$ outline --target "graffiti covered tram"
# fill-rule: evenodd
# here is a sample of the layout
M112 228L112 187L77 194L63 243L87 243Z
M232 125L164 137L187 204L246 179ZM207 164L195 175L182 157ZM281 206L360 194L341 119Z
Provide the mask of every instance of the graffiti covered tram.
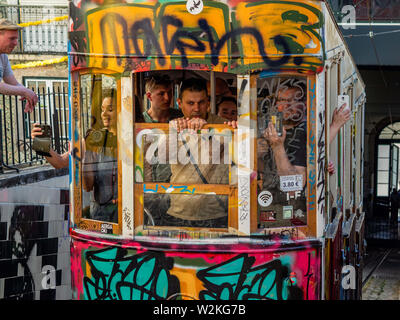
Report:
M70 162L71 214L71 262L74 299L100 300L105 299L143 300L182 299L218 300L359 299L363 249L362 166L365 91L363 82L326 2L312 0L272 1L111 1L78 0L70 2L69 46L71 155ZM349 119L334 127L344 113Z

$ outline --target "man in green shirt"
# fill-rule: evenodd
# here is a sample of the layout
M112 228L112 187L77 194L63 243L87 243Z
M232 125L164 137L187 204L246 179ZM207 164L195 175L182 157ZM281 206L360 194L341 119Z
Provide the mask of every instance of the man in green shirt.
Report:
M168 123L169 121L183 116L182 111L170 107L173 93L171 80L166 76L154 75L146 81L145 89L147 97L151 103L151 107L147 110L143 112L144 121L148 123Z

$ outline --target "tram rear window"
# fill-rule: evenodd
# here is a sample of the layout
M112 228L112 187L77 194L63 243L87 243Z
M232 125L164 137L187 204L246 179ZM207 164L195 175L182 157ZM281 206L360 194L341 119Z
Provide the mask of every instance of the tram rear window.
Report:
M260 77L257 82L258 133L257 137L257 163L258 179L257 183L258 227L263 228L305 225L307 221L307 215L305 191L306 180L307 110L307 90L305 78L295 77L268 77L264 78Z

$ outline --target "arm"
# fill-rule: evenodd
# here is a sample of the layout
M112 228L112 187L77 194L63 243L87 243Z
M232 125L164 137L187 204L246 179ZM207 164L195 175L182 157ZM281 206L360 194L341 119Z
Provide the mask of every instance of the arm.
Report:
M50 152L51 157L45 157L48 162L56 169L68 167L69 165L69 152L66 152L60 155L52 149L51 148L49 154Z
M306 180L306 167L296 165L292 165L287 155L286 151L284 147L284 143L286 136L286 131L284 127L283 129L282 136L278 136L277 132L274 125L270 121L268 128L264 132L264 136L267 140L273 152L277 169L278 176L294 175L298 174L303 176L303 187L305 186Z
M13 95L22 96L21 100L25 100L27 101L24 112L31 112L38 101L37 95L31 90L27 88L22 85L17 81L12 73L11 73L3 77L4 82L0 83L0 93L7 95Z
M329 135L330 133L329 143L332 143L339 131L342 126L350 119L351 113L350 109L346 108L346 104L343 104L339 109L335 109L333 113L332 120L332 121L329 128Z

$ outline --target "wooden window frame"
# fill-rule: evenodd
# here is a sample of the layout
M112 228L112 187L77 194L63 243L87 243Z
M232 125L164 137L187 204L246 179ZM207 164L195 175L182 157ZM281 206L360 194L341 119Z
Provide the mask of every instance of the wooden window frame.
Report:
M121 78L112 73L105 70L88 69L86 70L76 71L71 74L72 82L72 95L71 134L72 145L71 150L73 150L71 158L72 159L71 172L73 188L72 200L73 210L73 223L78 229L105 234L121 235L122 231L122 208L121 204L122 184L121 162L119 156L120 145L118 140L117 148L118 152L117 160L118 176L118 223L90 219L82 217L83 190L82 183L82 143L81 138L85 135L82 131L82 115L83 109L81 97L81 77L87 75L102 75L114 78L117 85L117 122L119 122L119 116L121 109ZM75 140L75 136L79 136L78 141ZM112 230L111 232L106 230Z
M167 194L165 190L172 185L172 183L152 182L138 182L136 178L136 172L138 168L144 175L143 158L143 150L138 147L135 142L134 148L135 160L139 159L139 163L135 163L134 204L134 223L135 235L142 235L154 231L173 231L178 229L183 232L193 232L228 233L236 233L237 227L237 185L231 184L195 184L185 185L181 183L176 183L175 186L184 186L191 190L195 189L197 194L207 194L212 192L218 195L224 195L228 196L228 226L225 228L201 228L185 227L163 226L145 226L144 223L143 197L145 193L144 188L150 190L157 190L147 193L156 194ZM134 141L136 142L137 136L140 131L148 129L155 129L162 130L165 134L169 134L169 124L163 123L135 123L134 127ZM234 130L230 126L221 124L208 124L202 129L227 129L233 132L232 138L235 139ZM171 194L187 194L175 189Z

